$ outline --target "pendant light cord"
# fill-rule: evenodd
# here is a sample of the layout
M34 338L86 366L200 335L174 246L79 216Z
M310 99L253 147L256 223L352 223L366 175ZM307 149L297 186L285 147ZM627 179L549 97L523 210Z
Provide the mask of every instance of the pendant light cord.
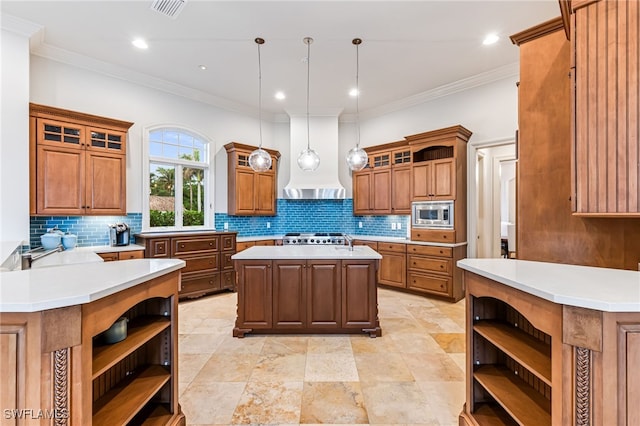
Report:
M262 97L261 95L262 91L261 62L260 47L264 42L264 40L260 38L256 38L255 41L257 43L258 55L258 62L259 74L258 72L259 80L259 127L259 148L261 150L263 137L262 132Z
M353 43L356 45L356 118L357 138L356 149L360 148L359 147L360 141L360 132L359 111L359 94L360 96L359 89L359 46L362 40L358 39L354 39Z
M307 97L306 110L307 132L307 150L311 149L310 148L310 132L309 109L310 87L310 45L313 39L309 38L306 38L305 41L307 45L307 94L306 92Z

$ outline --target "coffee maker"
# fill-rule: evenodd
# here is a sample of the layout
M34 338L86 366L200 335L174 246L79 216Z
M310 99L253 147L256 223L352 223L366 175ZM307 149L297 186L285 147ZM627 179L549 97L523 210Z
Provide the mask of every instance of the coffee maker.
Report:
M115 224L109 225L110 231L110 242L111 246L124 246L129 245L130 241L130 229L128 225L124 223L117 223Z

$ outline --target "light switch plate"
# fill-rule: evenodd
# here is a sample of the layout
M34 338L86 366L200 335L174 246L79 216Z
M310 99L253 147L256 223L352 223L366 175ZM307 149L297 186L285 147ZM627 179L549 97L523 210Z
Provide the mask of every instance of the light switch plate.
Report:
M396 223L394 222L391 223L391 228L392 230L396 230Z

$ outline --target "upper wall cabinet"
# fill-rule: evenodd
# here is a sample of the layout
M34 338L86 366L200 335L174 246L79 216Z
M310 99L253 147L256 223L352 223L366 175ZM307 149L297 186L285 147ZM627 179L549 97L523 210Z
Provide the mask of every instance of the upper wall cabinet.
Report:
M574 80L574 154L572 159L574 168L573 208L576 214L599 216L640 216L640 181L639 162L640 124L639 117L640 69L639 50L640 2L621 0L615 1L571 1L572 76Z
M30 213L34 215L126 215L126 133L133 123L85 114L42 105L30 104Z
M249 156L257 147L233 142L225 145L228 161L228 214L243 216L271 216L276 215L277 165L280 155L278 151L262 148L272 156L272 166L267 172L256 172L249 166Z

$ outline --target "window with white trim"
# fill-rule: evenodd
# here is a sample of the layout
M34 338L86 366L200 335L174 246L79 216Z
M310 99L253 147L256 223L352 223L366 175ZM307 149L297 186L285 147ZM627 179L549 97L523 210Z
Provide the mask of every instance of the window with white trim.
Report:
M173 127L160 127L151 129L146 132L146 152L144 186L146 197L143 218L144 228L150 230L163 230L205 227L210 227L209 176L209 140L190 130Z

